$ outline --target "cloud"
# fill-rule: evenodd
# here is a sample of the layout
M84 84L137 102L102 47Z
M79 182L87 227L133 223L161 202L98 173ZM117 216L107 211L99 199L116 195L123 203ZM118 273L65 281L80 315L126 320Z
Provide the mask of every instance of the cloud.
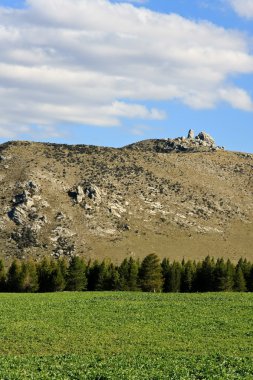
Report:
M123 0L123 2L126 2L140 4L145 4L149 2L149 0L127 0L125 1Z
M230 4L236 13L240 16L245 18L252 19L253 17L253 1L251 0L228 0Z
M235 31L228 30L206 22L195 22L174 14L162 14L126 3L113 3L108 0L27 0L25 9L8 9L0 6L0 49L1 53L0 74L0 136L18 134L19 129L37 126L52 134L56 133L56 126L74 124L108 127L121 125L125 118L145 120L160 120L166 117L165 112L157 107L144 106L146 100L149 105L153 102L177 100L193 108L199 109L215 107L219 102L227 102L233 107L248 111L252 111L252 101L245 89L236 87L233 83L233 76L253 73L253 57L249 52L249 45L246 37Z

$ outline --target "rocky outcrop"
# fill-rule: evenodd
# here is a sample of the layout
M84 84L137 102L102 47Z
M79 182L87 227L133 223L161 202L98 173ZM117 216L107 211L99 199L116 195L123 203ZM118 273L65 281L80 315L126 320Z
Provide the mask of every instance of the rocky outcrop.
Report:
M92 184L87 184L83 183L85 184L75 186L68 191L68 195L72 198L74 202L78 204L82 204L83 203L84 205L92 199L93 203L99 204L101 201L101 192L97 186Z
M12 207L8 214L9 218L15 223L18 228L12 233L12 239L15 240L19 248L24 248L37 245L37 235L42 227L47 223L47 217L39 212L39 203L42 198L38 195L39 191L39 186L31 180L24 184L17 184L22 190L17 194L14 197L12 201Z
M73 255L75 252L75 246L74 239L71 238L75 235L75 234L67 228L61 226L57 226L52 232L52 235L51 240L53 243L53 249L52 256L55 258L60 258L61 256L65 256L69 257Z
M210 135L205 132L201 132L195 137L194 130L190 129L186 137L182 137L163 139L153 139L141 141L137 143L131 144L125 147L125 149L135 150L142 151L151 151L161 153L179 153L204 152L214 152L220 150L224 150L224 147L217 146L214 139Z
M200 140L206 143L207 145L212 146L216 143L215 142L214 138L213 138L208 134L204 132L200 132L196 138L196 140Z
M225 149L222 147L216 146L214 138L205 132L200 132L194 139L194 132L195 131L191 130L188 132L188 136L187 138L183 137L179 137L174 139L168 139L166 143L164 145L164 151L171 152L173 151L178 152L194 152L199 151L203 152L208 151L214 151L222 149Z
M193 130L191 128L188 133L188 134L187 138L190 139L194 139L194 137L195 135Z

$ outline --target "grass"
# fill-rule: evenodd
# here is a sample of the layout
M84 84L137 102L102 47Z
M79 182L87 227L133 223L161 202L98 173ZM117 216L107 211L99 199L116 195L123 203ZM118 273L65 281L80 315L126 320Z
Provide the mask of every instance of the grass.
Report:
M162 294L103 292L87 293L24 294L0 294L0 380L19 379L77 379L101 379L179 379L183 380L206 379L253 379L253 294L247 293L238 294L228 293L204 294Z

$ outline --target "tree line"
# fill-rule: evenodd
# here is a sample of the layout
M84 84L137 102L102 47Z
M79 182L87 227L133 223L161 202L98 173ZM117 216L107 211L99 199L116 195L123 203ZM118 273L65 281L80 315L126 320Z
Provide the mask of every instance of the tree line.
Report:
M240 292L253 291L253 264L247 260L242 258L234 265L229 259L225 261L223 258L215 259L208 256L203 260L198 262L189 260L180 262L175 261L171 262L166 258L161 261L156 254L150 254L141 261L131 257L123 260L120 265L113 264L110 260L96 261L86 263L84 259L77 256L72 257L69 262L63 259L56 260L45 258L39 262L31 260L25 261L13 260L10 266L6 269L3 260L0 260L0 292L45 292L68 291L133 291L156 292L203 292L236 291Z

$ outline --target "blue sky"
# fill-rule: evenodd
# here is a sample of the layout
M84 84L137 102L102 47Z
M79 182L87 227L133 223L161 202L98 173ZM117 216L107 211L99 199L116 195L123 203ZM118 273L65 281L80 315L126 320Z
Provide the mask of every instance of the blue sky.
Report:
M114 146L122 146L135 141L150 138L165 138L185 135L191 127L197 132L204 130L215 137L217 144L223 145L230 150L253 152L253 0L152 0L148 1L70 0L0 0L0 142L19 139Z

